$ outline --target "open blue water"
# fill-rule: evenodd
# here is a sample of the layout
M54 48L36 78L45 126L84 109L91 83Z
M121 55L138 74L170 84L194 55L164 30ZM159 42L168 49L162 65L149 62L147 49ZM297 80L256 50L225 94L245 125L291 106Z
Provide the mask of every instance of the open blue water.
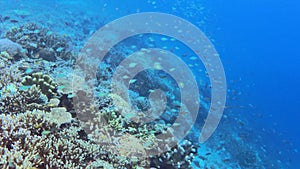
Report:
M258 168L264 169L277 168L298 169L300 159L300 73L299 69L300 63L300 2L293 0L259 0L247 1L233 0L229 1L215 0L210 1L200 0L146 0L142 1L134 0L117 1L113 0L89 0L85 1L75 0L22 0L0 0L0 39L7 38L7 33L10 29L29 23L34 23L43 27L68 39L70 51L78 54L90 37L104 25L124 16L146 12L157 12L169 14L182 18L193 24L203 31L218 52L226 74L227 90L226 106L221 120L215 132L205 143L197 143L200 131L203 126L208 109L204 107L198 113L203 115L198 116L191 133L187 137L198 147L198 151L189 168ZM210 83L201 60L194 58L195 54L188 46L167 36L147 34L141 37L137 36L124 40L120 46L115 46L116 53L106 55L106 61L105 66L115 69L121 61L119 57L108 59L112 55L127 56L143 48L159 48L172 52L185 62L196 78L201 97L209 108L210 97ZM143 77L148 77L149 85L143 84L129 87L133 92L129 94L131 99L149 97L149 90L162 86L176 93L178 88L186 84L179 83L172 88L173 81L164 79L156 83L151 83L157 78L149 79L148 75L137 75L136 79L131 83L143 81ZM62 67L55 71L38 69L42 72L48 72L51 77L60 79L57 72L68 72L66 68ZM97 91L101 99L105 87L100 81ZM6 158L5 152L1 154L0 167L10 168L1 163ZM1 99L4 100L4 90L1 84ZM117 37L113 32L107 37L112 39ZM181 168L177 166L165 165L165 168ZM178 93L167 97L178 99ZM3 69L12 66L8 64L0 68ZM169 75L158 75L168 79ZM137 63L132 63L129 67L133 67ZM171 116L177 116L176 111ZM135 96L139 92L144 94ZM1 141L5 140L2 134ZM5 114L1 109L0 114ZM37 165L30 168L38 168ZM152 167L159 167L152 164ZM123 25L125 30L127 25ZM169 60L171 65L173 60ZM60 168L64 168L62 163Z
M217 20L210 28L215 30L215 38L224 42L217 43L224 51L224 64L228 69L227 76L240 77L242 81L240 86L243 91L243 103L254 105L254 108L250 108L250 113L257 113L261 114L261 118L251 117L253 126L258 130L265 128L272 131L271 135L261 133L265 138L265 144L273 145L274 153L278 153L282 150L286 150L292 154L281 155L293 159L295 165L287 167L290 168L297 168L297 162L299 159L299 153L294 153L299 147L299 97L299 80L300 75L298 67L300 61L299 57L299 50L298 41L300 36L299 29L299 3L295 1L272 1L264 0L247 2L241 1L232 1L228 2L216 1L209 3L209 7L215 11L215 20ZM287 150L289 146L288 144L292 144L291 150ZM239 84L232 84L235 86Z

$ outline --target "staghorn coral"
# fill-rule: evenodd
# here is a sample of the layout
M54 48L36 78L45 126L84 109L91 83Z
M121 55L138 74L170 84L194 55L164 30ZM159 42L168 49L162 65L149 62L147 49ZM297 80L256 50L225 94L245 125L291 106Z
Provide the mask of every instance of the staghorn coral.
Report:
M40 89L42 93L46 95L49 99L57 95L57 85L51 78L51 77L42 73L34 73L30 76L25 76L23 80L22 79L22 84L26 86L32 86L34 85Z
M72 54L68 49L69 47L68 40L57 35L48 30L37 25L33 23L29 23L19 27L13 28L9 31L6 34L6 38L7 38L19 44L24 48L27 49L27 56L33 58L42 58L48 61L56 61L57 57L59 57L65 60L68 60L72 58Z
M0 75L1 73L0 80L0 90L4 88L9 84L13 83L15 86L19 86L19 85L21 81L22 77L21 77L22 75L15 65L8 65L11 67L9 67L6 65L7 66L2 69L0 69Z
M52 130L50 129L56 125L45 121L41 114L29 112L22 114L17 114L19 115L13 114L6 115L4 114L0 114L0 122L1 126L0 133L1 142L0 151L0 168L19 168L34 167L35 162L37 164L41 162L38 158L37 150L34 150L33 148L40 138L42 134L41 134L43 130Z
M43 109L41 103L43 103L45 99L43 99L43 95L41 93L40 88L39 90L36 86L32 86L32 87L26 90L17 90L13 95L9 94L7 94L4 98L0 100L0 113L8 114L13 113L19 113L24 112L27 110L39 109Z
M0 68L4 68L9 65L11 64L11 60L14 58L12 57L5 51L4 51L0 53Z
M12 114L7 115L1 114L0 117L0 125L1 123L0 136L1 140L0 144L0 168L28 168L32 167L39 168L60 168L64 166L68 168L82 168L88 164L95 154L100 153L100 149L98 145L89 142L78 138L78 133L80 130L78 127L74 126L62 129L58 128L59 124L53 121L45 116L47 113L40 111L30 111L16 115Z
M0 130L0 136L1 140L0 145L0 167L5 169L26 168L68 168L72 169L102 167L104 166L112 168L139 168L140 164L136 161L129 159L125 156L116 155L115 152L103 149L101 144L97 144L87 139L80 137L82 130L76 123L69 123L70 125L62 127L57 121L52 118L48 117L49 113L42 111L26 111L28 112L17 114L0 114L0 125L2 126Z

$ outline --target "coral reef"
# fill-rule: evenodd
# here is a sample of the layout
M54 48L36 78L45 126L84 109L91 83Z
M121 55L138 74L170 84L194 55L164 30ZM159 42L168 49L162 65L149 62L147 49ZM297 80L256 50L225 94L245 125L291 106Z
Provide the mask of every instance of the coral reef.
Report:
M10 65L11 61L12 59L13 61L13 57L12 57L5 51L4 51L0 53L0 68L4 68L8 65Z
M16 91L13 95L5 95L7 96L0 100L0 112L3 113L7 114L12 113L16 113L25 112L26 110L41 109L42 105L39 105L39 103L43 103L44 101L44 99L42 98L40 90L34 86L26 90L23 91L21 90Z
M52 107L50 113L46 115L46 117L53 121L60 126L61 125L67 123L71 123L72 119L72 117L70 113L68 112L67 111L65 107L54 107L53 109Z
M67 168L83 168L92 160L94 155L100 152L99 146L88 141L83 140L78 137L79 128L74 126L62 129L58 127L58 124L49 118L45 117L46 112L37 111L33 111L15 115L8 115L0 114L0 121L1 126L0 135L1 139L0 154L1 157L0 162L0 168L60 168L63 166Z
M154 157L151 158L151 167L162 168L182 168L187 169L192 168L191 163L192 165L193 160L197 155L197 150L198 146L194 145L191 141L187 140L184 140L181 142L176 146L172 148L170 149L172 150L163 153L162 155Z
M272 140L276 130L269 131L265 129L256 130L242 120L254 112L248 113L246 105L241 107L229 102L238 98L241 94L240 89L235 86L228 87L228 104L225 110L223 118L213 136L205 144L198 144L198 138L208 113L211 99L209 78L205 79L207 71L194 59L197 52L190 51L187 46L176 39L160 35L148 34L139 35L127 38L110 49L97 70L91 69L88 62L86 67L97 74L88 83L81 72L75 72L74 60L79 61L78 53L91 35L107 22L123 14L136 11L128 11L123 8L114 8L109 2L102 2L87 10L87 5L85 1L62 1L39 3L28 2L16 3L9 1L0 1L0 121L0 168L7 169L58 169L62 168L79 169L143 169L171 169L188 168L215 169L294 168L282 166L286 163L290 163L292 155L297 154L297 149L282 149L275 141L270 144L265 143L271 140L261 139L267 134L272 134ZM175 140L173 134L182 133L182 125L191 125L188 110L179 123L173 121L179 117L179 107L186 110L185 105L180 105L180 86L166 72L160 71L146 70L137 74L128 86L124 84L123 79L129 79L131 74L126 67L119 66L125 58L138 51L147 51L149 48L161 48L172 52L181 58L191 69L195 75L200 88L200 108L197 121L183 140ZM184 0L178 0L171 10L177 14L182 13L190 18L202 12L204 8L196 1L187 6ZM115 90L127 90L131 104L125 98L124 93L112 94L112 79L117 68L121 71L115 85L119 87ZM158 88L164 92L166 101L151 99L151 93ZM129 67L139 66L136 62L151 63L152 57L138 57ZM148 5L161 8L165 3L147 1ZM92 90L85 90L89 83L94 84ZM285 151L296 152L285 155ZM278 139L286 144L291 144L284 140ZM262 115L255 115L255 120ZM161 106L162 101L168 104ZM92 56L90 62L95 62ZM176 72L181 70L169 69ZM236 83L232 79L229 83ZM163 133L167 137L160 137ZM203 20L198 24L203 25ZM53 10L57 11L48 13Z
M53 81L49 75L46 75L42 73L33 73L33 74L29 76L25 76L23 80L22 79L22 84L26 86L35 86L40 89L42 93L46 95L49 99L57 95L57 84Z
M174 132L170 127L173 121L168 117L145 124L141 122L146 115L135 114L123 98L115 94L111 94L110 81L113 73L110 65L105 65L107 70L97 75L96 100L91 101L95 93L89 93L81 87L85 85L81 83L72 84L70 80L73 76L73 65L66 62L74 56L68 50L69 42L48 30L40 27L35 24L27 24L10 30L6 34L7 41L13 44L18 43L26 52L27 57L21 57L17 60L8 49L1 51L1 60L4 64L0 70L2 74L0 84L0 139L0 167L5 169L26 168L66 168L138 168L191 168L193 160L197 153L198 145L190 140L185 140L178 143L174 138ZM145 95L139 95L137 91L131 91L134 106L140 110L146 110L150 108L150 102ZM148 89L162 85L167 89L169 85L165 83L157 84L151 83L151 77L147 75L141 75L140 79L145 78L149 83L146 87ZM164 132L168 137L162 140L156 137ZM168 143L173 143L173 146L163 151L163 147ZM122 103L121 107L114 104L113 100L117 100ZM128 73L124 71L124 76ZM81 78L79 73L77 78Z
M177 144L173 137L173 132L169 128L172 124L156 123L143 124L133 119L137 116L128 112L123 112L128 105L123 101L122 109L118 109L111 103L107 103L106 106L102 107L99 113L92 114L92 117L96 117L93 119L100 119L102 120L87 122L92 124L96 124L97 128L103 128L103 126L108 125L109 126L107 130L111 130L110 132L101 130L91 134L90 138L104 145L103 138L109 139L101 133L122 133L120 137L115 134L111 134L109 137L118 138L117 150L111 150L111 148L104 148L121 156L127 157L129 161L140 161L139 166L145 167L172 168L191 168L191 164L194 158L197 154L197 145L188 140L183 141L179 144ZM156 136L162 133L169 135L165 138L161 139L156 138ZM165 150L161 146L170 146L173 141L175 146ZM113 97L116 99L122 100L119 96L112 94L107 97ZM148 156L151 158L143 159ZM102 105L106 105L103 102Z
M21 52L24 52L24 49L21 47L22 46L8 39L0 39L0 50L1 54L3 52L7 52L7 54L11 57L16 57L16 58L21 56L25 54Z
M63 59L68 60L72 58L72 53L68 50L69 46L68 41L64 38L57 35L52 32L33 23L29 23L19 27L13 28L9 31L6 34L6 38L7 38L19 44L25 49L27 50L27 56L33 58L40 58L44 59L48 61L56 61L57 57L59 57Z

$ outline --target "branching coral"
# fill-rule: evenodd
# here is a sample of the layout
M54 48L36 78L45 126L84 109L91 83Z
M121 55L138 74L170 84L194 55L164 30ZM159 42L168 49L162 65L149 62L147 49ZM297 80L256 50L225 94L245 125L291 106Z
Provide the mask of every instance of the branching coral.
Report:
M195 145L191 142L187 140L185 140L178 144L170 150L166 152L165 152L159 156L152 157L151 160L151 165L152 167L165 168L182 168L186 169L191 168L191 164L194 158L197 154L197 150L198 146Z
M125 102L121 109L116 109L113 104L107 106L102 108L99 113L94 114L95 119L103 119L101 120L95 120L88 124L96 124L95 131L107 123L109 127L108 128L109 133L121 133L119 137L118 134L109 135L117 141L114 144L112 139L109 143L110 147L106 149L121 157L127 157L131 164L135 164L135 161L138 161L139 166L148 167L159 167L163 168L167 167L172 168L190 168L194 157L197 153L197 146L188 140L178 145L174 142L171 130L168 129L171 125L157 123L153 124L144 124L131 121L126 115L131 112L121 114L121 111L127 108ZM102 143L103 139L107 139L107 136L103 135L103 131L99 130L96 135L96 141L98 135L99 142ZM169 135L165 138L159 140L156 136L162 133ZM165 146L170 145L173 141L175 146L163 151ZM115 99L120 97L115 95L111 95ZM112 145L116 145L116 149L111 149ZM125 111L131 110L129 108ZM148 158L149 155L152 158ZM151 155L155 154L155 156Z
M11 95L11 94L5 95L7 96L0 100L0 112L3 113L7 114L10 113L19 113L24 112L27 110L39 109L43 106L38 103L43 103L44 101L41 94L40 90L34 86L24 91L23 90L19 90L15 93Z
M17 86L19 85L21 81L21 77L22 75L15 65L10 65L10 67L6 67L2 69L0 69L0 75L1 73L0 80L0 90L4 88L8 85L11 84L15 84L13 85Z
M32 86L34 85L40 89L42 93L46 95L49 99L57 95L56 90L57 92L57 85L51 78L51 77L42 73L34 73L30 76L24 76L26 77L22 80L22 84L26 86Z
M0 164L1 168L19 168L34 167L34 164L40 163L38 156L37 150L33 149L34 145L39 142L41 136L42 130L51 130L55 125L48 122L45 122L41 114L35 114L31 112L29 113L15 115L15 114L6 115L2 114L0 116L0 122L1 126L0 133L1 142L0 151Z
M77 123L67 123L70 125L61 126L58 121L50 117L52 114L42 111L27 111L26 113L14 114L0 114L0 124L2 127L0 130L0 136L1 140L0 145L0 167L5 169L16 168L68 168L73 169L98 167L105 166L113 168L136 168L141 165L138 161L134 161L124 156L117 155L115 151L104 149L102 144L98 144L81 136L82 130ZM122 144L128 144L126 141Z
M163 120L146 123L142 123L141 115L131 111L131 107L121 96L110 94L110 80L112 71L109 64L104 73L98 75L100 87L97 96L98 100L94 100L93 90L87 92L85 88L87 83L78 72L76 79L81 79L72 84L69 79L73 77L72 68L60 63L65 62L56 58L70 59L72 55L68 50L68 41L49 31L34 24L28 24L17 28L13 28L6 33L6 37L11 40L13 45L17 43L27 50L27 57L19 61L15 60L11 53L5 52L0 53L5 68L0 69L3 74L0 80L0 104L0 168L8 169L23 168L27 169L50 168L135 168L148 168L152 167L163 168L189 168L197 149L192 142L186 141L177 145L170 128L171 124ZM135 106L142 110L148 109L150 105L144 97L138 97ZM171 137L163 139L158 139L157 135L166 134ZM175 145L164 150L160 149L171 142ZM11 64L17 72L12 72L11 67L7 68L5 64ZM120 105L116 106L112 100L118 101ZM128 72L123 71L125 78ZM94 84L94 79L89 82Z
M12 29L6 33L6 37L11 40L19 44L28 51L27 54L29 57L38 58L42 58L49 61L55 61L57 56L58 57L67 60L73 57L70 51L68 51L69 46L67 40L59 36L44 28L40 27L35 24L31 23L15 28Z
M8 115L0 114L0 125L2 126L0 130L0 136L1 140L0 144L0 168L28 168L32 167L41 168L60 168L64 166L68 168L82 168L88 164L92 160L94 155L99 154L101 150L98 145L89 142L78 138L79 127L73 126L61 129L58 123L45 116L47 113L40 111L33 111L29 112L23 113L17 115L13 114Z
M13 56L12 58L6 51L4 51L0 53L0 68L4 68L11 63L11 60L13 60Z

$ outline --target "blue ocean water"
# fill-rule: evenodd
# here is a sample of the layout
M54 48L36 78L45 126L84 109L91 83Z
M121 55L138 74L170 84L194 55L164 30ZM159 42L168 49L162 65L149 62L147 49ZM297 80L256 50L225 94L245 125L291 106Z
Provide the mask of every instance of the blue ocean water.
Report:
M36 0L17 0L9 1L1 0L0 5L0 32L1 39L5 37L7 30L27 23L33 22L70 39L71 50L78 52L89 39L98 29L116 19L132 14L147 12L158 12L171 14L191 22L204 32L213 44L218 52L225 71L227 84L227 96L226 105L223 116L218 127L212 136L204 144L194 143L200 146L191 168L288 168L295 169L299 167L300 152L300 100L299 96L300 74L298 67L300 63L299 43L300 37L300 13L299 9L300 3L294 0L285 1L281 0L276 1L266 0L248 2L235 0L227 1L216 0L212 1L196 0L185 1L181 0L172 1L168 0L126 1L90 0L86 1L78 0L48 0L43 2ZM146 35L125 40L123 45L115 47L117 52L127 56L140 49L154 47L171 51L184 61L190 68L197 80L204 102L210 101L210 83L200 59L193 59L195 54L184 44L163 35ZM192 132L188 137L196 143L206 116L198 116ZM144 93L145 97L150 95L144 89L155 89L155 84L143 88L131 85L133 101L136 92ZM156 85L169 85L164 79ZM100 84L98 95L104 95ZM136 78L139 83L145 75ZM178 92L176 87L183 85L179 83L172 91ZM168 75L160 74L160 77L168 78ZM112 63L107 55L107 63ZM113 58L114 63L121 62ZM166 164L165 168L172 168ZM113 33L110 38L115 38ZM175 99L179 96L175 94ZM166 99L170 99L171 95Z
M251 105L248 113L256 113L261 115L259 117L255 116L250 117L254 127L258 131L265 129L270 130L272 134L256 132L258 138L260 133L264 138L265 144L273 145L273 149L272 153L292 160L295 164L287 168L297 168L297 162L299 159L298 146L299 148L299 99L298 95L299 91L298 87L300 74L298 70L299 61L300 62L297 42L299 41L300 34L297 30L299 29L299 3L296 1L272 1L264 0L262 1L250 1L252 2L236 1L226 2L218 1L210 2L209 7L216 12L219 27L215 29L216 35L223 40L223 44L219 44L224 50L224 61L227 60L227 67L230 72L227 72L227 76L239 77L242 79L240 85L243 92L243 102ZM281 154L282 151L286 151L286 155ZM214 23L211 29L217 25Z

